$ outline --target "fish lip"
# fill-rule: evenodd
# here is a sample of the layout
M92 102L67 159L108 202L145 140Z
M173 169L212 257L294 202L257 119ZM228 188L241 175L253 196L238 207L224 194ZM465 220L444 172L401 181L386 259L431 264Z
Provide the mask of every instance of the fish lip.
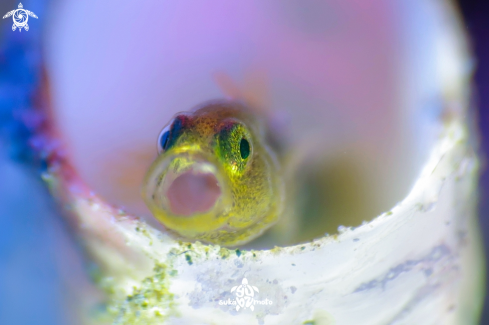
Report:
M215 157L200 150L174 150L161 154L152 165L146 175L142 191L144 200L146 204L154 214L152 207L157 206L169 218L190 219L199 217L202 214L221 214L231 208L232 203L229 199L231 196L227 183L226 175L224 169ZM211 174L216 178L217 184L221 192L220 196L209 210L204 213L199 213L189 216L184 216L173 213L170 208L170 204L167 197L167 191L175 179L184 174L188 173Z

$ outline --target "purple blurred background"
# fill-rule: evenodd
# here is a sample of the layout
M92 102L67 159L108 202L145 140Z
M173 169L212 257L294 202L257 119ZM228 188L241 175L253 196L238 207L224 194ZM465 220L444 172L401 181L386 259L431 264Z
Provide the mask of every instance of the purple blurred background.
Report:
M68 250L76 249L76 245L70 240L64 231L62 223L56 214L53 202L45 193L45 189L36 172L27 166L10 161L4 149L5 145L0 142L0 324L19 325L45 325L72 324L66 305L69 295L63 276L68 276L77 270L78 264L71 269L60 269L60 258L58 248L65 245ZM489 0L459 0L460 6L465 19L465 25L472 38L473 47L477 60L475 99L479 108L479 124L481 132L481 151L487 157L489 148ZM481 180L480 205L480 218L484 236L486 252L489 252L489 175L486 158L483 165L483 172ZM2 0L0 4L0 14L16 7L16 1ZM489 303L486 298L483 317L480 324L489 324ZM11 22L3 22L1 31L9 30Z

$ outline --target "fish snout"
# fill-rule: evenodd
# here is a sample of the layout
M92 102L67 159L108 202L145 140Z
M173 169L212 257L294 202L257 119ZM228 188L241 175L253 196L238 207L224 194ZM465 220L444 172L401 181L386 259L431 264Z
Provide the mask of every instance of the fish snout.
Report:
M192 217L208 213L217 214L221 211L225 210L227 205L225 182L223 178L223 174L219 169L216 163L209 157L199 154L180 153L172 156L159 158L152 169L149 173L146 183L146 190L143 189L144 197L149 207L177 218L182 217Z

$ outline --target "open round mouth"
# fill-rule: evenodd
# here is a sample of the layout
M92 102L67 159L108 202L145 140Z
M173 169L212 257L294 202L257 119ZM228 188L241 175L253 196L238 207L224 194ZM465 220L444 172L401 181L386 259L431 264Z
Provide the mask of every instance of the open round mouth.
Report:
M148 173L143 191L146 202L155 209L163 212L170 217L192 217L198 215L206 214L212 211L217 211L225 208L225 180L222 178L217 166L212 161L212 157L207 157L200 153L185 153L172 154L168 156L162 156L154 163L154 167Z
M166 192L168 203L168 207L171 213L175 215L186 216L190 216L194 214L207 212L213 208L221 195L221 190L217 178L211 173L204 173L191 169L172 180Z

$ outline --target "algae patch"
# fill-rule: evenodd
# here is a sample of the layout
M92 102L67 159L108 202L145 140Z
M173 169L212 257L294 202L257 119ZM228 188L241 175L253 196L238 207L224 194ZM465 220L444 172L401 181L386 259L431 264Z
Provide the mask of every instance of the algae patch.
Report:
M108 290L109 296L109 300L107 306L107 311L115 320L113 325L159 325L169 316L173 313L173 302L174 296L169 291L168 273L171 273L164 264L157 263L153 270L154 274L146 278L137 286L133 286L132 293L124 298L117 298L109 294L115 290Z

